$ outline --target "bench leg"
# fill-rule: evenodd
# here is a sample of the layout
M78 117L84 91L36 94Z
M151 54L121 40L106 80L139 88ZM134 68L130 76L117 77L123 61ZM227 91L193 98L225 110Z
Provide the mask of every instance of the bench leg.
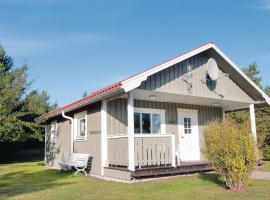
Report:
M74 168L77 170L74 175L75 176L76 176L78 172L82 172L86 175L84 176L87 176L87 174L86 170L85 170L87 166L86 166L82 168L81 169L77 167Z

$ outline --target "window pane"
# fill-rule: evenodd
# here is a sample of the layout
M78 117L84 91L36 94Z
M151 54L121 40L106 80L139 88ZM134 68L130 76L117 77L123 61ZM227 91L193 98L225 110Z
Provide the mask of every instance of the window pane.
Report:
M136 113L135 111L134 116L134 132L137 133L141 133L140 128L140 113Z
M85 119L80 119L80 136L85 136Z
M161 125L160 114L152 114L152 127L153 133L160 133L161 131L160 127Z
M150 114L148 113L142 113L142 132L145 133L151 133L150 122Z

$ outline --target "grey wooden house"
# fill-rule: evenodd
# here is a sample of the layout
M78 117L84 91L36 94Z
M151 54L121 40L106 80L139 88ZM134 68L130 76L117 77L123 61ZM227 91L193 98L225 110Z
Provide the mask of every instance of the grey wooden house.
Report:
M270 98L238 68L214 43L211 42L157 65L138 74L118 82L38 118L39 121L44 121L51 126L46 133L46 144L45 159L46 165L58 168L58 163L66 160L71 153L89 153L92 159L91 169L90 173L98 175L128 180L132 178L154 175L162 175L205 170L210 168L201 151L203 140L203 127L212 120L223 120L225 112L242 109L249 109L253 135L256 139L255 108L270 105Z

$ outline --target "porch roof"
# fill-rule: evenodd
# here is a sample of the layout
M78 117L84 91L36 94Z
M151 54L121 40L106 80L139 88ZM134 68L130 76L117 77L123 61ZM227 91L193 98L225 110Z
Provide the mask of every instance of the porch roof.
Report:
M137 89L136 89L132 91L134 99L151 101L168 102L185 104L196 105L206 106L213 107L219 107L223 108L224 111L227 111L236 110L249 108L250 102L244 102L228 100L221 99L215 98L210 98L202 97L191 95L187 95L171 93L168 93L156 91L149 91Z

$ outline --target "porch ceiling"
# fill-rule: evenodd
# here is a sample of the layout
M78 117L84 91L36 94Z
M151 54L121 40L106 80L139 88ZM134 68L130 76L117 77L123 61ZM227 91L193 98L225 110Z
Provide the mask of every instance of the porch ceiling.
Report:
M215 107L222 107L225 111L243 109L248 108L251 103L252 102L242 102L226 100L219 98L211 98L201 97L190 95L186 95L170 93L143 90L139 89L134 89L132 92L134 96L134 99L153 101L168 102L180 103L185 104L199 105Z

